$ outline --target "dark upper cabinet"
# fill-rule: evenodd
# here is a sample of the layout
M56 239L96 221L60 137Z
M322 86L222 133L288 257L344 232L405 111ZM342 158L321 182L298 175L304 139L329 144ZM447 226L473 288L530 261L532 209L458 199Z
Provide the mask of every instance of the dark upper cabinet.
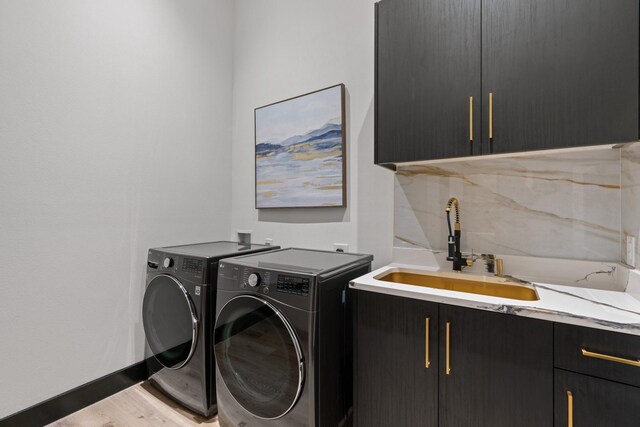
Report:
M481 64L480 50L481 39L480 0L383 0L376 4L376 93L375 132L376 140L375 161L381 163L466 156L480 152L479 143L470 144L470 98L473 97L473 138L479 142L481 134L480 126Z
M636 0L383 0L376 5L375 162L379 164L466 156L480 154L501 153L613 143L637 140L639 135L639 12ZM469 109L469 97L473 97L473 108ZM473 145L468 141L473 127Z
M639 22L638 0L482 0L482 81L484 142L489 142L489 93L493 93L493 138L491 144L484 144L485 153L499 153L593 145L638 140Z
M562 370L555 369L554 409L555 427L638 427L640 423L640 388Z
M369 292L357 292L355 299L355 354L354 363L355 379L354 408L356 425L369 427L406 426L436 427L438 423L438 392L438 304Z
M553 323L544 321L441 304L439 313L440 325L440 361L439 418L441 427L466 426L477 426L496 427L503 426L536 427L553 426Z

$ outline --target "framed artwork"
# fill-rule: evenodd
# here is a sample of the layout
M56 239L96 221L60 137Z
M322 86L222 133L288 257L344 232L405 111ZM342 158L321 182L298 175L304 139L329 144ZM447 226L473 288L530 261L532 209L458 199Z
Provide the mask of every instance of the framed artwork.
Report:
M345 90L344 84L340 84L258 108L254 110L255 130L255 171L256 183L255 204L257 209L274 208L313 207L346 207L346 179Z

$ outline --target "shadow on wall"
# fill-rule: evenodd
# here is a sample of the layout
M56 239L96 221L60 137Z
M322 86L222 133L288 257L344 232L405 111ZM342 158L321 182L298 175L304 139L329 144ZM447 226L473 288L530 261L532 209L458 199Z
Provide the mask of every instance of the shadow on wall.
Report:
M277 209L259 209L258 220L265 222L290 223L322 223L345 222L349 222L349 212L347 208L281 208Z
M358 188L356 196L358 201L357 225L358 231L358 249L375 253L374 267L385 265L391 262L391 256L393 237L392 231L393 217L393 194L394 172L374 164L374 135L374 99L372 93L365 116L358 134L358 149L357 158Z

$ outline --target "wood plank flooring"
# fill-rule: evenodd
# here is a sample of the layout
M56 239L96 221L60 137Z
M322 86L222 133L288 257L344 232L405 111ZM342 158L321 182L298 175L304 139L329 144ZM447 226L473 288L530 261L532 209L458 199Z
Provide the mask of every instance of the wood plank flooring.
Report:
M193 426L220 427L216 417L206 419L187 410L155 389L148 382L142 382L57 421L47 427L137 427L162 426L172 427Z

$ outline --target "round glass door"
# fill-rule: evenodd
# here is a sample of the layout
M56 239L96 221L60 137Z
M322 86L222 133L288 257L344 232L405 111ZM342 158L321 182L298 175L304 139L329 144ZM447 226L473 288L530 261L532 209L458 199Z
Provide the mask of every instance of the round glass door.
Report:
M293 329L289 323L275 307L264 300L251 296L238 296L227 303L222 309L216 321L214 351L219 372L223 381L237 402L254 416L266 419L278 418L284 415L294 406L301 392L304 374L303 356Z
M163 366L173 369L177 369L185 365L192 355L197 341L197 330L198 322L193 303L186 290L176 279L167 275L159 275L152 279L146 289L143 302L143 323L147 342L152 351L154 356Z

